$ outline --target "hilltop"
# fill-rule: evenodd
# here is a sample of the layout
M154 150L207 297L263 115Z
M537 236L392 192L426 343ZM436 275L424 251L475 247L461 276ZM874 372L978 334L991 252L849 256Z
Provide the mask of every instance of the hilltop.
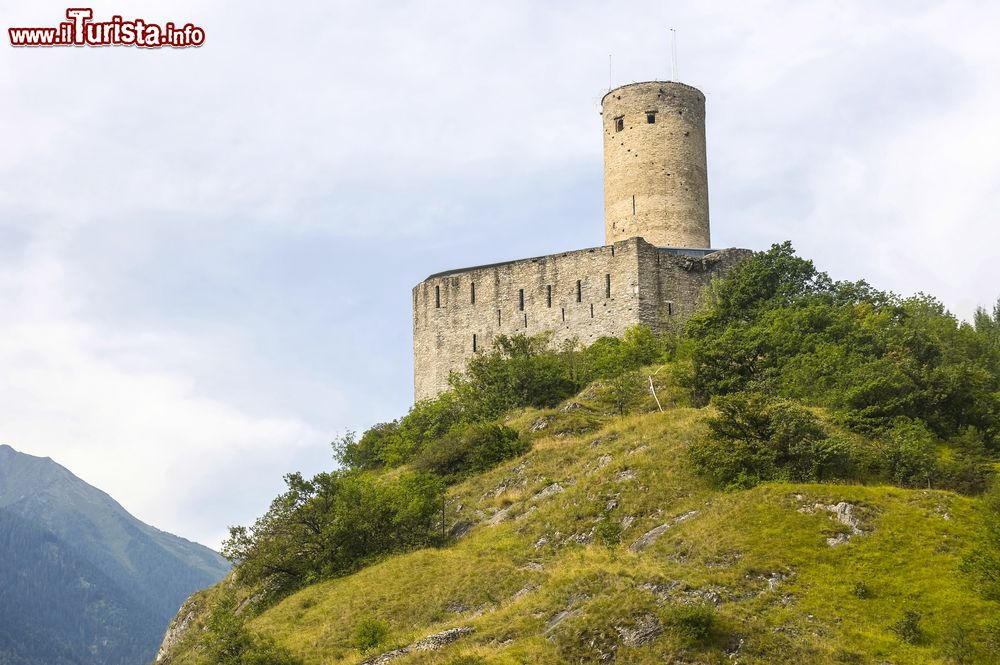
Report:
M168 665L220 663L316 664L685 663L989 663L999 659L1000 491L989 490L996 467L1000 366L1000 312L980 313L974 326L960 323L927 296L902 299L858 283L833 283L784 245L755 256L714 287L709 303L681 335L656 335L640 328L582 349L545 350L544 339L504 338L496 350L473 360L449 392L336 447L343 469L308 480L291 473L286 491L252 527L234 529L226 552L240 562L233 577L188 599L171 628L161 659Z

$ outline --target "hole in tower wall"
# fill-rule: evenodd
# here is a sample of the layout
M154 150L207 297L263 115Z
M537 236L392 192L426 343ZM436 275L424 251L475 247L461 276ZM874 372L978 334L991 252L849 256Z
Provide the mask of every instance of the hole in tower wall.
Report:
M525 306L524 293L524 289L519 289L519 310L524 312Z
M614 118L615 131L618 132L622 131L624 128L624 119L623 115L618 117Z
M501 325L501 311L499 308L497 311L497 322L498 326Z
M472 349L473 353L477 352L477 335L473 333L472 338Z
M582 302L582 284L581 280L577 280L576 285L576 302Z
M594 306L592 302L590 305L590 314L591 318L594 318Z
M605 278L606 294L606 298L611 298L611 274L606 274Z
M440 286L436 284L435 289L435 304L436 308L440 308L441 306L440 290Z
M475 282L471 282L471 289L470 293L471 297L471 304L475 304L476 300L476 293Z
M651 112L647 112L646 114L647 124L655 124L655 119L656 113L657 112L653 111Z
M527 328L528 324L528 319L527 314L524 314L524 327Z
M547 289L547 305L550 309L552 306L552 286L548 284Z
M566 318L565 313L565 308L561 308L561 317L563 322L565 322Z

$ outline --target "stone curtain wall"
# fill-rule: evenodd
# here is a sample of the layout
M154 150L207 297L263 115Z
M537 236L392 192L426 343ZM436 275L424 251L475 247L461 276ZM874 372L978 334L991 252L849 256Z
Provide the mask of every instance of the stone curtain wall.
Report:
M496 334L534 334L551 331L555 345L573 336L586 345L603 336L621 336L626 328L641 322L660 329L691 314L704 286L717 274L739 258L731 253L738 250L725 250L701 259L668 254L636 237L612 245L431 275L413 289L414 375L416 400L432 397L446 388L450 371L462 371L475 346L477 353L489 349Z
M656 303L654 314L644 309L642 322L654 329L662 331L672 324L682 323L693 314L703 301L706 289L714 278L724 276L734 265L753 255L751 250L734 248L719 250L702 257L679 255L662 248L647 246L650 254L655 254L656 269L639 266L652 283L649 301Z
M610 91L602 99L602 120L604 139L605 228L607 244L638 235L658 247L711 248L709 221L704 95L694 87L672 82L646 82L626 85Z
M638 266L639 238L607 246L433 275L413 289L415 395L417 400L433 396L447 387L449 372L463 370L467 359L472 355L473 334L479 351L489 349L496 334L535 334L552 330L554 344L575 336L585 345L604 335L620 336L627 327L639 322ZM611 287L610 298L606 293L609 274ZM470 296L475 283L476 303ZM580 301L577 300L577 280L580 284ZM524 309L520 306L523 289ZM549 307L549 288L553 298Z

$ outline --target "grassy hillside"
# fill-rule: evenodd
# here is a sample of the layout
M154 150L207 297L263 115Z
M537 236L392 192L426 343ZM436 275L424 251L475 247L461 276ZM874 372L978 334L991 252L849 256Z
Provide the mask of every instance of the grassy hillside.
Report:
M1000 605L980 599L958 568L964 551L975 543L976 500L946 492L871 486L775 483L740 492L713 491L689 466L684 450L694 438L704 436L706 411L684 408L619 418L591 412L584 400L572 400L556 410L519 412L511 422L526 431L539 427L531 453L451 488L446 515L450 529L472 527L451 546L398 555L347 577L320 582L292 595L249 621L252 630L271 636L308 664L355 663L453 627L471 627L473 632L438 651L414 652L392 663L529 663L626 662L756 663L949 662L949 654L991 663L990 624ZM356 626L366 619L383 620L390 630L378 647L363 655L353 645ZM681 608L693 604L714 608L714 620L707 637L692 637ZM853 505L861 533L831 547L826 539L852 532L826 507L842 502ZM894 629L907 610L919 613L917 644L909 644ZM642 535L664 524L673 525L641 552L629 549ZM198 650L179 648L166 663L199 663ZM553 433L566 425L594 431L577 434Z
M252 526L233 528L223 551L238 564L233 578L191 600L175 621L164 660L175 665L328 665L558 663L1000 663L1000 489L995 479L1000 452L1000 309L978 312L973 324L959 322L930 296L899 297L858 282L834 282L785 244L754 255L709 289L705 306L677 332L630 329L621 339L603 338L583 349L571 342L551 349L545 337L498 337L492 349L475 355L447 392L416 404L406 416L334 443L340 469L308 478L286 475L287 489Z

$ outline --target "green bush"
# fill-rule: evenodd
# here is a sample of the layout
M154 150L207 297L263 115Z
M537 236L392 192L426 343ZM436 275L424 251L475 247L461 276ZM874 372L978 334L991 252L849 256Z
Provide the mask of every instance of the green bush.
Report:
M930 487L937 478L937 442L935 437L922 422L901 417L895 419L887 430L873 436L873 452L866 461L871 472L895 484L910 487Z
M891 630L895 633L905 642L911 644L916 644L922 641L923 637L923 631L920 625L921 615L911 610L906 610L900 620L891 626Z
M240 580L248 584L261 583L273 593L279 595L321 578L346 574L386 554L437 543L440 537L435 525L439 522L444 489L441 479L431 474L411 472L379 477L371 472L338 471L318 474L308 481L299 474L286 475L287 490L273 501L269 510L250 527L232 527L221 552L239 566Z
M610 516L605 516L599 523L596 528L595 535L597 542L610 547L618 545L621 542L622 530L621 524L617 521L610 518Z
M235 614L236 601L230 594L216 603L207 620L205 630L200 638L207 658L210 665L302 665L302 661L295 657L286 649L276 644L272 639L252 633L245 625L242 619Z
M964 665L970 663L977 662L975 642L970 630L964 625L956 623L949 626L942 639L941 651L951 664Z
M352 632L352 642L355 648L362 652L367 652L383 644L389 633L390 629L389 624L384 621L372 618L365 618L358 622L355 626Z
M705 307L689 320L686 329L692 364L686 378L695 404L706 403L710 397L748 391L765 392L832 409L850 429L867 434L877 434L891 428L894 421L901 418L921 422L937 439L948 440L971 426L983 434L986 450L996 453L1000 445L1000 310L977 312L974 326L959 322L939 301L922 294L908 298L878 291L863 282L835 282L796 254L787 242L744 261L711 288Z
M624 415L638 404L648 391L642 378L637 371L631 370L604 380L600 393L602 400L610 404L619 415Z
M398 420L374 425L358 439L351 432L333 443L335 457L343 465L352 469L374 469L395 467L408 462L425 447L442 436L463 419L463 409L453 392L445 392L436 397L417 402L406 416Z
M667 614L666 624L676 633L686 640L693 642L701 642L706 640L711 633L715 620L715 607L707 603L694 603L690 604L678 604L671 607Z
M433 444L425 447L413 461L414 467L419 470L433 473L450 480L456 480L468 475L489 469L503 461L526 452L529 447L528 442L522 438L516 430L496 423L459 424Z
M995 480L990 489L983 497L980 512L981 527L978 540L965 556L962 563L962 570L970 576L978 592L988 600L1000 601L1000 481ZM1000 622L997 622L997 650L1000 651Z
M745 488L767 480L784 479L803 481L843 477L849 472L851 461L848 446L838 439L828 437L819 420L807 410L789 402L758 393L746 392L718 398L714 402L719 414L708 420L711 435L692 444L690 454L696 468L723 486L731 488Z

